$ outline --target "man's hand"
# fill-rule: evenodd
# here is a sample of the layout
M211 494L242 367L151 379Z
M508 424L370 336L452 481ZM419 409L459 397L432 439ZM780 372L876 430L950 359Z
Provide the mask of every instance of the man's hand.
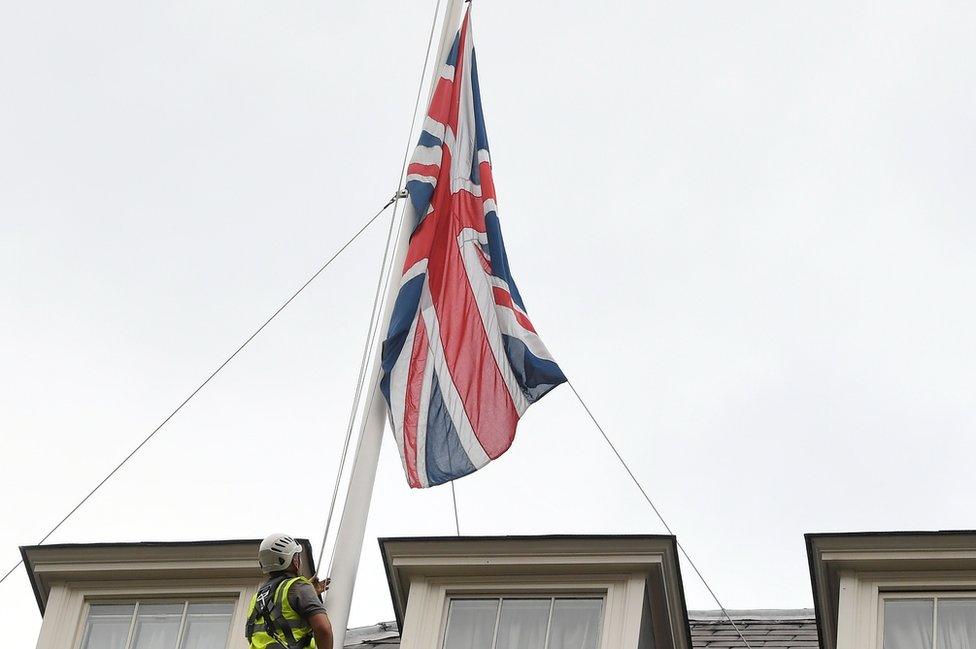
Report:
M317 594L322 595L329 587L331 582L331 578L327 578L323 581L317 577L313 577L311 582Z

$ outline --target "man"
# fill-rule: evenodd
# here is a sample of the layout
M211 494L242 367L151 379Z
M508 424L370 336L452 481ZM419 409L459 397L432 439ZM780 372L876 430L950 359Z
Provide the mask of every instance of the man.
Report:
M328 588L328 580L322 582L315 578L311 581L301 575L301 547L292 537L282 534L272 534L261 543L258 556L260 567L269 577L252 599L249 608L245 634L252 649L333 649L333 634L330 620L319 596Z

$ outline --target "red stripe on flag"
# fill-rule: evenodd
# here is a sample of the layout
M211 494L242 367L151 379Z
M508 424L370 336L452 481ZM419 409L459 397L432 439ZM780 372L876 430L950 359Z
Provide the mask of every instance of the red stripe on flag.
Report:
M411 487L418 488L422 487L417 468L418 430L424 374L428 355L428 343L425 324L422 316L418 314L417 322L411 354L407 380L404 408L403 437L404 460L408 481Z
M535 333L534 328L529 320L515 305L509 292L497 286L493 286L493 291L495 303L508 308L512 310L518 323L524 328Z
M459 221L458 225L459 229L470 228L482 233L486 231L484 215L484 204L482 198L476 196L466 189L460 189L454 194L453 199L456 206L455 212L455 216Z
M427 165L417 163L413 163L408 166L407 175L419 175L437 178L440 170L440 165L437 164Z
M479 165L480 182L482 191L482 200L496 199L495 189L493 181L493 176L490 163L486 161L482 161Z
M404 264L401 272L405 272L420 261L430 257L436 230L441 219L440 211L450 204L450 179L451 155L448 147L442 147L443 156L441 168L430 204L433 211L426 215L416 215L418 219L424 219L411 236L410 242Z
M437 82L436 87L431 100L428 115L431 119L442 124L446 124L451 110L452 97L454 89L454 82L440 77ZM456 74L455 79L459 78Z

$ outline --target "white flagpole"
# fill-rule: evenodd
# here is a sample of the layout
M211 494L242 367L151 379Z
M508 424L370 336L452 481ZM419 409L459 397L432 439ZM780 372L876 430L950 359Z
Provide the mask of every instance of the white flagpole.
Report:
M345 501L336 537L331 574L332 584L324 601L334 630L334 649L342 649L345 637L378 462L387 417L385 400L378 387L381 372L380 357L381 347L399 288L399 279L413 227L417 219L410 200L406 198L396 235L390 242L389 265L383 269L383 281L388 287L387 295L377 298L382 305L376 330L370 347L372 356L370 371L364 374L360 400L355 406L358 411L365 401L365 412L360 421L359 441L352 467ZM427 102L421 107L425 112L436 81L440 74L441 63L446 57L459 25L464 0L449 0L443 24L439 48L434 62ZM374 304L374 310L381 304Z

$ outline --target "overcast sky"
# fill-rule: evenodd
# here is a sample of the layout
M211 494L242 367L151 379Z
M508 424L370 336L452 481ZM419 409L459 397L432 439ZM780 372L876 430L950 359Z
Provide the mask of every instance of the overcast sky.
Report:
M974 504L976 200L976 5L970 2L610 2L476 0L476 44L502 222L514 272L536 327L728 607L800 607L812 604L802 533L806 531L975 528ZM0 2L0 456L0 559L5 570L136 444L388 198L395 188L434 3L222 0L43 2ZM386 233L379 225L355 244L51 540L61 542L258 538L274 530L320 539ZM663 531L565 386L530 409L509 454L457 484L463 534L658 533ZM393 618L375 537L454 533L449 489L409 490L389 433L381 461L351 622L360 625ZM23 569L0 587L1 615L30 639L41 622ZM715 608L687 565L683 574L690 608Z

